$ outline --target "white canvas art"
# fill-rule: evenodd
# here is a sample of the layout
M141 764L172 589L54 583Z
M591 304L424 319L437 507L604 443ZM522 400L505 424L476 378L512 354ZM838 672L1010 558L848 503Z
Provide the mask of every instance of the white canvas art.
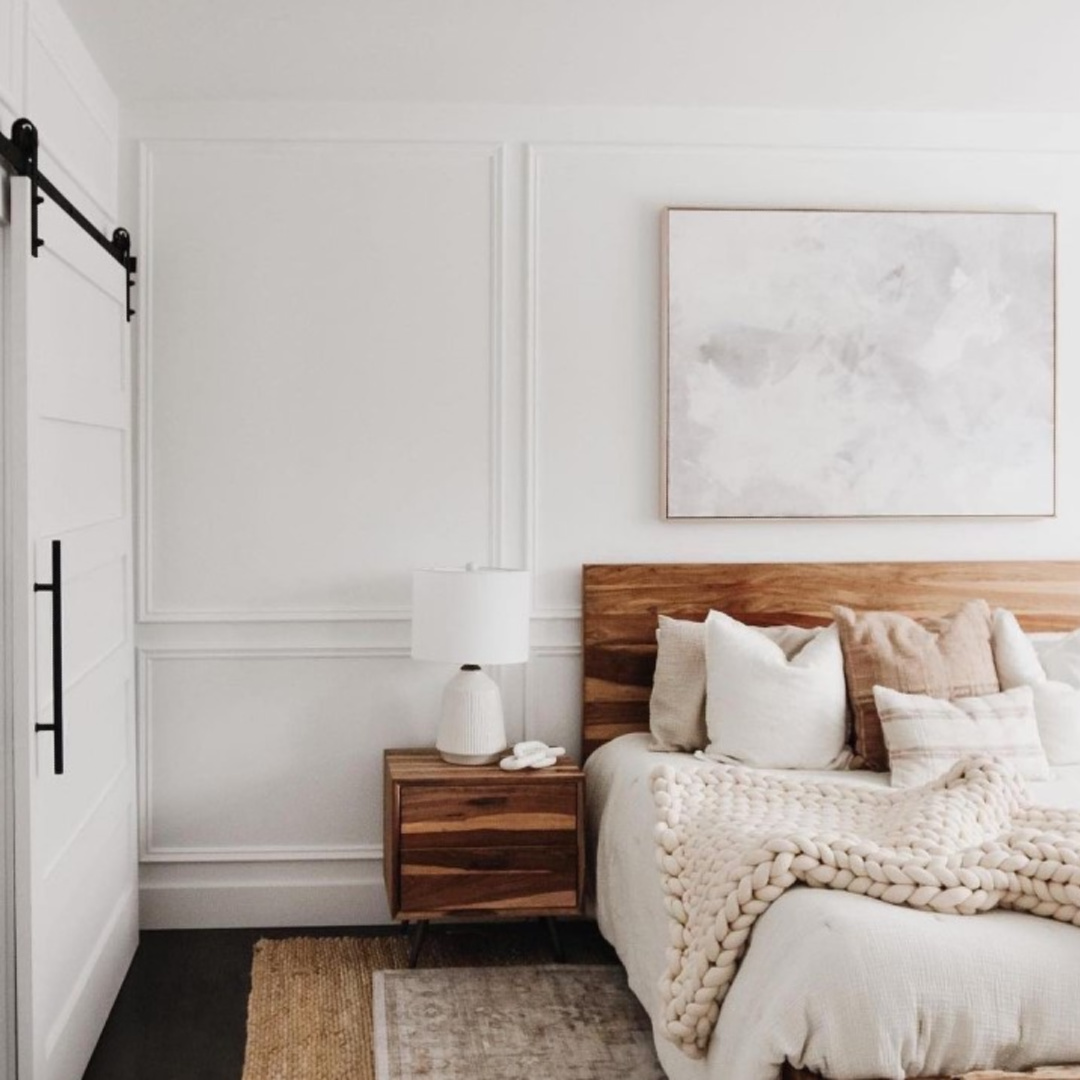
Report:
M857 212L677 209L666 213L667 261L665 512L668 518L906 516L1046 516L1054 514L1055 220L1045 213Z

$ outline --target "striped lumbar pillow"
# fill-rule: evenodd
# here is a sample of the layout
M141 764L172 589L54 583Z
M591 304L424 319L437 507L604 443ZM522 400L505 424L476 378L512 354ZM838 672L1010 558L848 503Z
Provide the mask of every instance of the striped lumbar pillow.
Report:
M911 787L936 779L965 756L987 754L1009 763L1025 778L1035 780L1048 779L1050 769L1039 738L1031 687L1024 686L988 696L959 698L950 701L917 694L907 694L876 685L873 692L888 751L892 787Z

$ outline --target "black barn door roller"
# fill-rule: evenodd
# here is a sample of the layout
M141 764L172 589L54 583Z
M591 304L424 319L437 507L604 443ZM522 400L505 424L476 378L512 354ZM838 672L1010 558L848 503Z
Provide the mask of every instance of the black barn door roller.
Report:
M38 130L30 120L23 118L13 124L10 138L0 132L0 156L16 174L28 178L31 184L31 254L36 258L45 241L39 236L38 221L38 209L44 198L39 192L44 193L114 259L120 264L124 271L126 282L126 315L128 322L135 313L130 299L138 260L130 253L131 241L129 232L122 228L115 229L111 238L104 235L38 168Z

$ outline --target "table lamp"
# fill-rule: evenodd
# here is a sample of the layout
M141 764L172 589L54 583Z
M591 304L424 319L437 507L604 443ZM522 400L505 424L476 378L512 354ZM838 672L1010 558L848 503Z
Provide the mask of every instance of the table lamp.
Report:
M444 691L436 747L443 759L454 764L473 765L495 762L505 751L507 744L499 686L478 666L527 662L529 651L530 579L529 571L469 566L462 568L415 569L413 575L412 640L411 654L414 659L462 664L461 669L450 681Z

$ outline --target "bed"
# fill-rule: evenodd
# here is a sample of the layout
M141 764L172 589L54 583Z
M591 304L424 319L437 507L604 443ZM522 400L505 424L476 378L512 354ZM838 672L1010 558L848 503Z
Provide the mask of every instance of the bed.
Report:
M760 918L704 1058L692 1059L661 1037L657 1051L670 1080L773 1080L777 1077L823 1076L835 1080L880 1080L947 1075L981 1067L1021 1070L1038 1064L1080 1061L1080 933L1076 928L1013 912L995 911L972 917L929 914L833 891L795 888L782 897ZM658 613L700 620L713 607L754 625L825 625L833 603L899 611L916 616L942 614L975 597L1011 609L1028 633L1067 631L1080 627L1080 562L967 562L961 563L737 564L586 565L583 572L584 699L583 735L598 922L627 969L630 986L655 1020L669 924L655 858L649 777L659 761L686 769L702 767L690 756L649 751L649 704ZM1080 806L1080 765L1054 768L1048 781L1030 785L1034 799L1054 806ZM829 780L849 785L888 786L887 773L829 773Z

